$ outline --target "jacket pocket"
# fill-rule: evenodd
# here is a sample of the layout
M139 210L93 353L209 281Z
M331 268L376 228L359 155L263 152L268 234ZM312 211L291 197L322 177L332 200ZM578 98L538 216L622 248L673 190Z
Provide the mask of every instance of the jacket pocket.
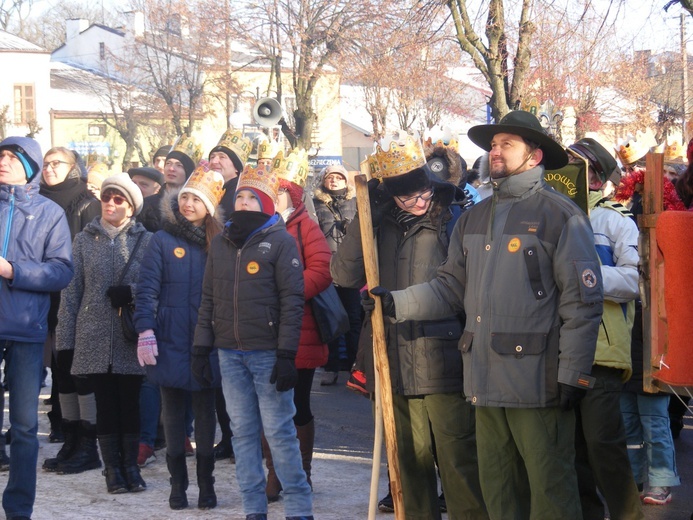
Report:
M422 324L423 336L427 338L451 340L456 340L460 338L462 334L462 325L458 319L451 319L450 320L423 322Z
M465 330L463 333L459 342L459 349L462 353L466 353L470 351L472 346L474 335L473 331Z
M491 346L498 355L513 355L518 358L530 355L537 355L543 353L546 348L547 335L534 333L492 333Z
M278 318L273 314L272 310L267 306L265 310L266 316L266 322L268 327L271 332L273 337L276 339L278 338Z

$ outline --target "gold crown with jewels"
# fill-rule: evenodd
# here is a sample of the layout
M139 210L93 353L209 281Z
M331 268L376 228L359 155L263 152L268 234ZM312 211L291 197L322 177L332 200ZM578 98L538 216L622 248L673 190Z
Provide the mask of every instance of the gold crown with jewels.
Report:
M656 146L653 135L651 130L645 133L639 131L636 133L636 137L630 137L625 140L619 145L615 149L617 156L623 165L630 165L635 163L647 154L651 147Z
M181 191L190 191L194 193L200 193L213 203L215 206L218 205L225 192L224 185L224 178L219 172L211 170L206 170L204 166L198 166L193 172Z
M234 128L235 127L230 127L222 136L220 140L215 147L224 147L232 151L241 161L245 165L246 162L252 149L252 144L251 140L243 136L241 131Z
M664 150L664 161L667 162L682 163L684 160L683 151L681 146L678 141L675 141L670 144L665 143Z
M256 167L247 164L239 177L236 192L245 189L257 189L270 196L273 200L277 199L279 184L279 178L274 170L268 165L263 165Z
M372 177L382 179L402 175L425 165L426 159L421 140L418 135L410 135L402 130L398 130L392 134L385 137L375 144L375 151L368 159Z
M274 158L272 164L272 171L280 178L294 183L301 187L305 186L309 170L308 153L303 149L293 149L285 159L284 152L280 151Z
M193 138L184 133L177 140L171 150L180 152L188 156L192 160L195 165L197 165L201 159L203 154L202 146L196 142Z
M274 140L271 140L265 136L261 136L258 140L257 151L257 160L273 160L277 154L280 150L280 146L278 142Z

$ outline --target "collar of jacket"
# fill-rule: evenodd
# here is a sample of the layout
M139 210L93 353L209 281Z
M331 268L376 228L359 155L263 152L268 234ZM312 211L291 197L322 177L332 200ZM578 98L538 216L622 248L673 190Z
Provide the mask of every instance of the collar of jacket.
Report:
M21 185L8 185L4 184L0 186L0 200L9 200L12 189L14 188L14 196L16 201L23 201L28 199L38 193L38 187L31 184Z
M543 183L544 171L542 164L528 170L496 181L492 181L495 186L493 191L497 191L499 198L518 198L533 189L539 183Z

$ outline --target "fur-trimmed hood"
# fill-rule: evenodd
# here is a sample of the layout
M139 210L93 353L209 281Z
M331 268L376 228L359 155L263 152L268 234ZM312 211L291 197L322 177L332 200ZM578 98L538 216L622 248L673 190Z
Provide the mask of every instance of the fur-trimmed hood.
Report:
M323 168L318 178L313 191L313 198L318 200L324 203L324 204L328 204L332 202L332 196L325 191L323 183L324 183L324 179L327 168ZM350 200L356 196L355 187L347 180L347 191L345 195L345 200Z
M180 187L175 189L167 189L163 196L161 197L159 209L161 217L161 221L162 227L166 222L170 225L178 226L179 224L176 219L174 212L178 210L178 195L180 191ZM224 211L221 205L218 205L215 210L214 219L219 223L222 228L226 220Z
M463 180L466 184L466 164L463 164L461 156L454 149L441 144L426 144L424 150L426 160L429 161L435 157L442 157L448 164L447 172L448 178L438 177L442 180L453 184L458 187Z

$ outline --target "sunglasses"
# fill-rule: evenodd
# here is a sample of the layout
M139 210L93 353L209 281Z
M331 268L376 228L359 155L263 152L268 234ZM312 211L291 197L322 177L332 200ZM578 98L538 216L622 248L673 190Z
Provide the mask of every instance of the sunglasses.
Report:
M123 203L128 202L126 198L120 195L114 194L101 194L100 196L100 200L105 203L109 203L112 199L114 203L114 204L118 206L122 205Z

